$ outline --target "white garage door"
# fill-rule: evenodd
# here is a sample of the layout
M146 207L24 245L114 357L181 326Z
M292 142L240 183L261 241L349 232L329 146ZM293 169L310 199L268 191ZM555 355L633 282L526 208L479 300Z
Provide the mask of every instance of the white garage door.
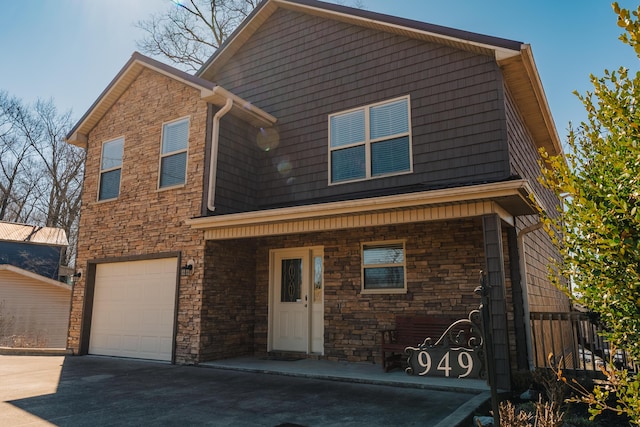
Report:
M147 260L101 264L96 266L96 274L89 348L89 354L127 357L171 361L176 290L177 258Z

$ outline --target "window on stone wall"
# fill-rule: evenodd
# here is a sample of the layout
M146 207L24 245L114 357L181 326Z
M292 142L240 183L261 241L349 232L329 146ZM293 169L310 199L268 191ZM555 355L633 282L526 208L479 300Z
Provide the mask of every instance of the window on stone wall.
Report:
M186 178L187 155L189 128L189 119L181 119L163 125L161 154L160 163L159 188L164 188L176 186L185 184Z
M98 201L107 200L117 198L119 194L121 177L122 162L124 142L124 138L120 138L103 143L101 158L99 186Z
M405 245L404 241L395 241L393 242L384 242L362 243L362 293L406 293Z
M332 184L369 179L412 172L411 130L410 117L410 101L409 96L395 99L329 115L329 183Z

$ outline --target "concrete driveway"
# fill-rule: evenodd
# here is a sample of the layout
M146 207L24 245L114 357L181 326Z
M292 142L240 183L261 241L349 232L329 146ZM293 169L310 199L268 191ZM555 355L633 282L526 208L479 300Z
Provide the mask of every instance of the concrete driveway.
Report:
M482 397L476 394L340 382L308 378L243 372L93 356L0 356L0 426L124 426L164 425L261 426L425 426L454 427L460 420L460 409L467 413L482 401Z

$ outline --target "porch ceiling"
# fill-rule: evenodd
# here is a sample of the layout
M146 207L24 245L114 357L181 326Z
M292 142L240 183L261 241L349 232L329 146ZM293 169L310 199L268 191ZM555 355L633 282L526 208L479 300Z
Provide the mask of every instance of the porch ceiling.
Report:
M526 180L515 180L506 182L463 187L340 202L300 206L189 219L185 223L196 229L204 230L206 240L214 240L300 233L427 221L474 217L489 214L497 214L506 222L513 225L515 216L538 213L530 197L532 192Z

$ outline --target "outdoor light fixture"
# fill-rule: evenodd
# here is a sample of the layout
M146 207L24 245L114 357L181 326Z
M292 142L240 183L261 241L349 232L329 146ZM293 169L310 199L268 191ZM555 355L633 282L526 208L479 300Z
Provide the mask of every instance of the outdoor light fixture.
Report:
M194 266L194 262L193 260L189 260L185 265L181 267L180 275L183 276L189 276L193 274Z
M68 284L73 285L81 278L82 274L82 270L78 270L69 276L68 275L66 280Z

